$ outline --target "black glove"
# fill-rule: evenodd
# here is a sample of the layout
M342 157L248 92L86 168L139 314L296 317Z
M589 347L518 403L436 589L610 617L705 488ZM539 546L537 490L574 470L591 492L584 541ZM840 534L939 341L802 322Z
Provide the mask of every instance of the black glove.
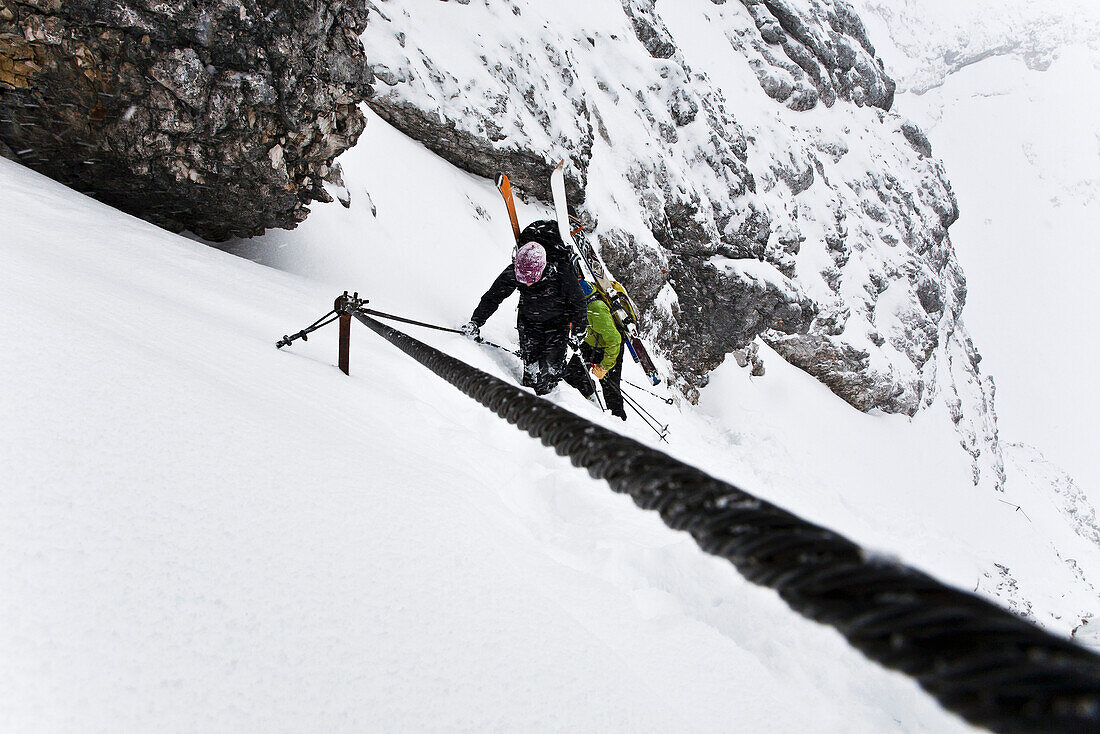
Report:
M461 327L461 332L466 336L476 341L480 341L480 328L478 324L471 320Z

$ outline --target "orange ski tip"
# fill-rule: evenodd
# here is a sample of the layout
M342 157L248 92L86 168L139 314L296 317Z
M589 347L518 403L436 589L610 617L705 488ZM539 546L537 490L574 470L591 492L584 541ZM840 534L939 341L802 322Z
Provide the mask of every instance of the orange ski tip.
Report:
M518 218L514 203L512 191L507 175L502 172L498 174L497 186L505 202L514 238L518 242L521 232L518 221Z

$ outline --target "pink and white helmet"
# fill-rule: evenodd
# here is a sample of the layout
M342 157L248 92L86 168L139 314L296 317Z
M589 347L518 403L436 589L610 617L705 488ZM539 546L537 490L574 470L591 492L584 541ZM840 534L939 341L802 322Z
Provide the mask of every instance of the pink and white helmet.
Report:
M534 242L528 242L520 247L516 255L514 265L516 278L519 283L529 286L535 283L541 279L545 271L547 263L547 255L543 246Z

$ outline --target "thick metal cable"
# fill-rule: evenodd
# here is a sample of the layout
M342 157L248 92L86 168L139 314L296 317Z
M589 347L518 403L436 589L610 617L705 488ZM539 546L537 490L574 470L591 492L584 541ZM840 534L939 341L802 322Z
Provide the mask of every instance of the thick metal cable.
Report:
M1100 656L1043 630L977 596L945 585L917 570L868 553L843 536L813 524L652 448L602 427L449 356L357 311L357 319L455 387L597 478L606 480L615 491L629 494L640 507L657 511L671 528L689 532L706 552L728 559L747 580L776 589L790 607L810 619L833 626L869 658L912 677L944 706L972 723L1001 733L1100 734Z
M432 324L378 311L373 309L363 308L359 308L361 312L378 317L439 331L456 334L465 335L462 330ZM519 351L484 339L479 336L473 340L477 343L508 352L513 354L519 356Z

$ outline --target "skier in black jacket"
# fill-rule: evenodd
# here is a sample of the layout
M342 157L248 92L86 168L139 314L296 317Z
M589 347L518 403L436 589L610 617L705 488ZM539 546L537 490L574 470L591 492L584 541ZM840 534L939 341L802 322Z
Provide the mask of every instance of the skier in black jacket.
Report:
M566 360L571 340L576 347L585 336L587 327L586 301L555 223L545 220L532 223L520 235L516 257L500 274L482 297L470 320L462 329L467 336L478 339L480 328L512 292L518 289L520 293L517 322L521 358L524 363L523 385L534 388L537 395L548 394L565 375Z

